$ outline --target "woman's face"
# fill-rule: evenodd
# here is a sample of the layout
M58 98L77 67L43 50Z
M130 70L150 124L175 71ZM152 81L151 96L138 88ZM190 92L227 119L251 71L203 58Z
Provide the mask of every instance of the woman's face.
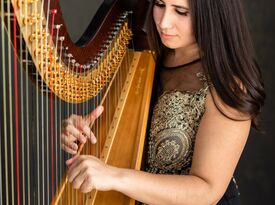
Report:
M185 48L190 46L196 43L196 41L192 30L192 26L191 17L189 11L189 7L188 0L155 0L153 11L153 17L159 34L163 44L167 47L172 49Z

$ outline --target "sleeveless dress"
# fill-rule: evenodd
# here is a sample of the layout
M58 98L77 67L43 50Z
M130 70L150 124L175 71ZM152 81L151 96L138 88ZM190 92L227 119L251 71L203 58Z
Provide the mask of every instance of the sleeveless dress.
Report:
M202 117L205 111L205 100L209 90L205 75L201 72L194 70L179 67L167 68L162 66L159 68L158 81L158 96L153 108L151 123L147 144L147 153L145 171L157 174L167 174L188 175L191 167L195 141L195 137ZM217 205L235 205L239 204L239 194L234 177L230 183L226 192ZM186 90L183 82L192 82L197 89Z

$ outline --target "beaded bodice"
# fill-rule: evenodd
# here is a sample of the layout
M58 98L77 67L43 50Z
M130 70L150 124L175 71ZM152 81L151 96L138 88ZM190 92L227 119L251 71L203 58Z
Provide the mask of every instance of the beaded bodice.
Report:
M175 89L162 91L154 105L153 112L149 134L147 164L146 171L151 173L170 174L188 174L191 166L196 134L201 119L205 110L205 101L208 90L208 88L205 77L202 73L198 72L195 76L203 83L200 89L192 91L181 90ZM175 85L180 83L175 82Z

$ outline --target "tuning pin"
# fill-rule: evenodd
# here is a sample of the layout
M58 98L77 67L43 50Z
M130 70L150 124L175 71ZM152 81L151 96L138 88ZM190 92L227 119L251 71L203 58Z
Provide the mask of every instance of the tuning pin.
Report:
M64 36L60 36L59 39L59 41L64 41L65 39L65 37Z
M63 25L64 24L58 24L53 27L58 30L63 26Z

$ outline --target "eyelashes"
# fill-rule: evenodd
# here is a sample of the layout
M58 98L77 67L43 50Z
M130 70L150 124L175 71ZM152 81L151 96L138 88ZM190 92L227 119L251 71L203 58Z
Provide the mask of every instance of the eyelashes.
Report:
M186 16L190 13L188 12L181 12L177 10L176 11L179 15Z
M187 11L179 11L176 7L175 11L176 13L182 16L186 16L190 13ZM159 1L155 1L154 6L156 6L162 9L165 8L165 4Z

